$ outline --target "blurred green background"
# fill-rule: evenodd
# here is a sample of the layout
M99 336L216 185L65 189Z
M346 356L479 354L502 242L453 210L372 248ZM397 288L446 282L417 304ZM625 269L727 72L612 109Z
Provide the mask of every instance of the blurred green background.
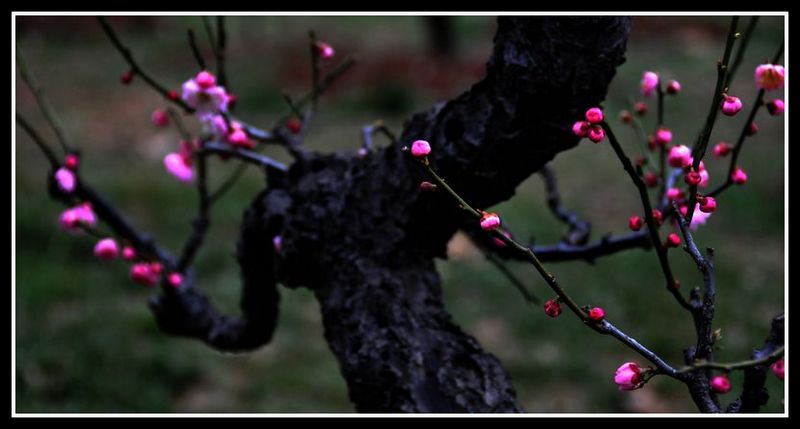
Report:
M249 355L223 355L193 341L168 337L158 330L145 304L150 291L129 282L124 262L101 263L93 259L91 237L73 237L57 228L57 218L62 208L45 193L47 163L20 127L16 131L16 412L352 412L336 362L323 339L318 305L309 290L282 290L281 320L272 343ZM310 28L336 48L338 58L355 54L359 64L324 97L306 145L319 151L356 150L362 125L381 118L399 133L404 117L458 94L481 76L496 25L494 17L452 17L453 46L448 56L434 53L426 20L420 17L306 17L229 17L228 22L230 89L239 96L238 115L251 123L270 126L285 110L281 92L299 96L308 88L307 32ZM140 81L121 87L118 77L127 67L91 17L17 17L17 38L75 144L84 150L82 176L120 206L134 222L175 252L187 235L196 202L195 188L180 184L164 172L160 159L178 146L176 130L154 128L149 113L165 103ZM696 412L684 386L661 376L636 392L619 392L613 382L614 370L625 361L642 359L612 339L596 335L568 316L553 320L523 302L504 277L463 237L455 236L447 260L438 261L448 308L458 323L501 359L512 377L520 402L528 412ZM747 142L740 159L751 181L722 195L717 213L694 235L699 244L716 248L718 291L716 327L723 329L717 357L720 361L742 360L765 339L771 317L784 310L784 117L758 116L761 131ZM666 124L673 129L675 142L691 145L705 118L729 19L724 17L635 17L625 64L620 67L603 108L611 116L640 98L637 85L645 69L682 82L683 93L667 99ZM692 323L665 290L655 254L636 250L601 259L594 267L580 261L548 265L561 282L581 302L604 306L610 319L675 365L682 364L682 349L694 342ZM607 144L584 144L555 158L555 165L565 204L593 222L594 238L608 232L625 232L628 216L639 211L638 196ZM111 20L140 63L163 82L176 88L198 70L187 45L186 28L195 29L208 62L212 59L199 17L124 17ZM241 210L261 188L263 180L257 171L249 169L238 185L213 210L213 225L195 266L202 286L222 310L237 313L239 281L233 252ZM735 141L755 93L753 67L771 56L784 36L783 17L762 17L731 92L743 99L747 110L735 118L721 116L710 142ZM559 240L565 228L548 213L541 180L535 175L521 185L516 198L495 207L516 234L547 244ZM16 109L34 122L51 142L56 142L18 76L16 90ZM701 277L685 253L673 250L669 257L685 291L701 283ZM509 265L541 298L551 297L542 280L525 264ZM781 413L784 385L771 375L766 382L772 396L763 411ZM641 146L632 130L615 127L630 155L640 154ZM712 187L722 182L727 163L708 156ZM236 163L214 161L211 181L219 184ZM735 391L721 398L729 402L741 386L741 373L731 376ZM288 162L282 151L270 149L266 153ZM653 113L643 119L649 130L654 126Z

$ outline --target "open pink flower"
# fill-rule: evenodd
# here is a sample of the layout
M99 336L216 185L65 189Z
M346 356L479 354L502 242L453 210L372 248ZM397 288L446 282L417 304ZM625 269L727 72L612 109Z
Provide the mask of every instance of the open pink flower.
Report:
M758 89L773 90L783 87L785 76L785 70L783 66L770 64L761 64L755 68L755 83Z
M76 183L76 177L73 171L65 167L60 167L54 175L56 181L60 189L66 193L70 193L74 191Z
M640 84L642 93L647 97L651 96L658 86L659 84L659 78L657 74L651 71L645 71Z
M166 155L164 159L164 163L166 170L180 181L186 183L193 181L193 171L191 161L187 162L187 159L179 153L174 153L174 152Z
M66 210L59 216L59 223L64 230L73 231L79 231L81 226L81 225L92 226L96 225L96 218L90 203L87 202Z
M642 387L644 379L641 369L635 362L626 362L616 370L614 382L619 386L619 390L624 391L628 391L635 390Z
M701 225L704 225L711 215L710 211L709 213L704 212L700 209L700 205L699 203L695 205L695 209L690 224L690 229L694 231ZM687 214L682 210L683 216Z
M229 100L229 98L224 88L216 85L216 79L210 72L202 71L192 79L187 80L182 86L182 98L189 106L195 109L197 114L202 117L216 113L220 111L226 111Z

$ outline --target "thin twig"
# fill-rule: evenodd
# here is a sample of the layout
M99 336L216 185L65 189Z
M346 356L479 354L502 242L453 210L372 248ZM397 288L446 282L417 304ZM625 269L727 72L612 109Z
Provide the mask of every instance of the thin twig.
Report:
M504 261L489 251L485 251L484 254L487 259L498 269L523 296L527 303L532 304L539 305L540 301L538 297L528 290L524 283L505 265Z
M20 125L28 134L48 160L54 171L60 165L59 161L43 138L39 135L31 124L18 112L16 114L16 120Z
M184 246L176 269L182 273L186 271L203 242L206 233L210 225L210 221L209 212L210 204L207 186L206 161L206 156L201 147L194 155L197 172L198 212L196 217L192 222L192 231Z
M545 185L548 206L557 219L568 225L569 229L563 241L571 245L578 245L586 243L591 232L591 223L580 219L576 214L570 211L563 205L558 188L555 173L549 164L542 167L539 172Z
M252 164L255 164L266 168L270 168L284 172L288 172L288 167L285 165L259 153L244 149L232 147L228 144L217 142L207 142L202 149L205 152L213 153L231 156L241 159Z
M768 365L774 362L783 356L785 352L785 346L780 346L773 351L762 358L729 363L724 363L704 361L699 361L693 365L687 366L678 370L678 373L685 373L700 369L715 369L727 372L745 369L756 366L764 365Z
M214 50L216 56L217 76L221 86L225 88L229 94L231 91L226 72L225 55L227 39L224 21L224 16L216 16L217 30L217 44Z
M39 107L48 123L55 133L58 141L62 148L65 154L72 152L67 138L57 114L50 104L43 90L37 81L35 77L28 68L21 46L17 45L16 49L18 69L25 83L33 94Z
M187 33L191 50L201 70L207 70L205 62L201 53L197 45L194 33L192 29L187 29Z
M760 16L753 16L750 20L747 27L742 36L734 58L730 66L726 80L723 86L728 89L742 61L752 35Z

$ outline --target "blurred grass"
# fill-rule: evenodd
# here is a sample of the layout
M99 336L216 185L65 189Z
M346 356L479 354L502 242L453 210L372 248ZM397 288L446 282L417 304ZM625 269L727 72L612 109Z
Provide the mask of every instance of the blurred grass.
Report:
M158 331L146 306L147 291L129 283L123 262L100 264L91 259L92 239L70 237L55 225L62 207L48 199L44 188L47 165L18 127L16 149L16 404L19 412L352 412L337 364L323 339L318 306L310 292L282 290L281 318L273 343L254 353L240 356L222 355L194 342L168 337ZM427 46L419 17L297 17L229 18L229 71L243 119L266 125L284 111L281 90L300 95L307 83L304 56L307 28L336 45L338 55L357 53L360 65L324 99L308 144L315 150L327 151L357 148L360 126L380 117L398 131L409 113L427 108L433 101L460 93L479 76L461 71L459 64L485 62L495 24L489 17L457 17L458 61L450 65L452 78L442 89L414 85ZM21 22L18 40L76 144L85 149L81 173L170 249L177 249L187 233L196 201L193 188L180 185L162 172L161 157L175 147L176 133L152 128L148 112L164 103L140 82L122 88L116 79L125 66L90 19L71 18L40 26ZM695 412L682 384L659 377L637 392L619 393L612 381L614 368L626 360L642 360L613 340L598 336L569 317L550 320L537 308L528 308L503 277L459 235L452 241L449 261L438 261L448 307L458 323L501 359L511 375L521 403L530 412ZM700 245L716 248L718 294L716 325L724 332L717 358L724 361L743 359L765 338L771 317L784 309L784 119L759 115L760 133L747 142L740 159L751 179L745 187L729 189L719 200L720 209L695 236ZM642 70L651 69L683 83L682 94L668 98L666 119L678 143L691 144L704 118L727 23L725 17L677 18L635 18L625 65L620 67L603 108L613 116L635 96ZM692 324L664 290L655 255L637 250L600 259L594 267L580 262L548 265L564 286L583 303L603 306L613 321L676 365L681 362L681 350L693 341ZM627 217L638 210L637 196L609 147L586 143L558 156L554 164L566 205L592 220L596 236L625 230ZM202 284L222 310L237 312L238 269L232 257L241 210L260 189L264 180L251 169L214 210L212 229L195 265ZM176 86L196 69L182 30L189 25L202 34L198 18L164 17L140 26L126 24L119 33L149 70ZM515 198L496 207L517 235L545 244L559 240L564 228L548 214L541 181L534 176L521 185ZM732 90L747 103L755 97L751 74L755 65L772 54L784 33L782 18L762 18ZM670 260L685 290L702 282L687 255L673 250ZM734 140L744 117L720 118L711 141ZM17 109L46 130L26 88L16 86ZM526 264L510 265L539 296L550 297L544 284ZM383 78L384 57L413 54L409 68ZM783 384L770 375L768 412L782 412ZM720 182L726 164L708 157L713 186ZM634 134L616 127L630 154L639 153ZM235 164L215 163L211 178L218 183ZM288 162L286 155L271 149L267 153ZM740 373L733 376L735 391L741 384Z

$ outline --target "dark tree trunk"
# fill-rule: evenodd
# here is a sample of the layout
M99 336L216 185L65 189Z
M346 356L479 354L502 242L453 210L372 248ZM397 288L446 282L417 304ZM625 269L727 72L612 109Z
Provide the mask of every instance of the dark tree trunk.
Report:
M271 192L287 194L292 203L273 215L283 240L278 276L287 286L312 288L321 305L326 339L339 361L357 411L448 412L521 412L510 379L500 362L454 324L443 305L441 284L432 258L445 256L446 243L458 228L462 215L446 195L419 192L417 187L422 177L420 168L400 148L418 138L431 141L434 165L455 188L479 207L488 207L511 197L517 185L553 158L556 153L573 147L578 141L569 128L585 109L601 102L617 66L622 63L630 22L622 18L501 18L486 77L458 98L412 118L406 125L400 142L361 160L351 154L312 155L295 163L282 187Z
M270 340L277 312L276 280L291 288L310 287L320 302L326 338L341 367L356 409L363 412L520 412L509 376L495 356L484 351L475 339L455 325L443 305L441 285L433 259L446 257L446 244L458 229L469 225L452 200L442 193L421 193L417 186L424 176L420 165L401 149L416 139L428 139L433 149L431 162L456 190L477 207L486 208L512 197L517 186L561 151L574 147L578 141L570 128L587 108L601 104L617 66L622 63L630 24L628 18L500 17L486 77L458 98L412 117L404 128L400 141L360 159L351 153L301 155L286 174L272 172L267 188L246 211L238 253L244 279L243 320L229 320L218 315L189 288L168 293L152 303L162 329L175 334L200 338L215 347L227 350L250 349ZM282 236L282 247L278 255L271 252L271 236ZM202 322L193 324L183 321L186 314Z

